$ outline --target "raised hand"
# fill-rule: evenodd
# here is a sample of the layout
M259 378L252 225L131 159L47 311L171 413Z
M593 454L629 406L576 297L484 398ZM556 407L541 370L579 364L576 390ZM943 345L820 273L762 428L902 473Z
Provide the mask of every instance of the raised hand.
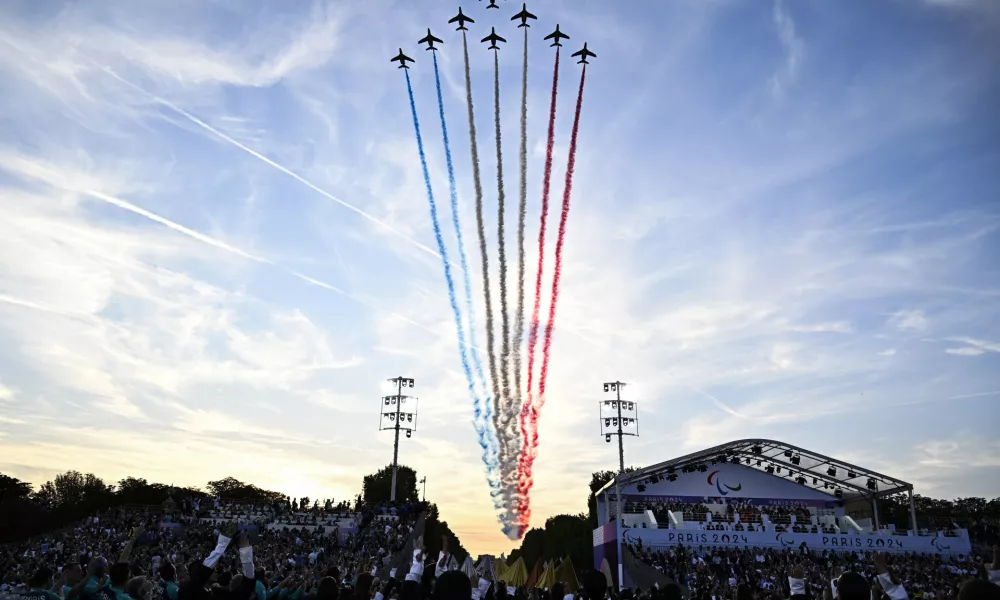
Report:
M876 568L877 573L879 574L888 573L888 558L886 552L876 552L873 556L873 561Z
M234 537L238 529L238 523L235 521L229 521L224 523L220 527L220 533L224 536L231 539Z

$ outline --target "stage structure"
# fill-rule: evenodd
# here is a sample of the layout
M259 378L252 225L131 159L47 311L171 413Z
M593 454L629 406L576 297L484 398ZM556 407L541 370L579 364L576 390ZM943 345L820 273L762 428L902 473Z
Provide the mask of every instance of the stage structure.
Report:
M601 525L594 533L595 569L606 557L610 565L622 559L621 543L638 545L640 538L644 547L666 547L678 545L788 548L805 546L813 550L876 550L946 554L968 554L971 548L967 532L918 532L911 483L783 442L763 439L747 439L728 443L628 473L623 473L596 493L598 518ZM910 505L910 530L905 532L880 525L878 499L897 494L907 494ZM620 502L624 507L623 513L613 510Z

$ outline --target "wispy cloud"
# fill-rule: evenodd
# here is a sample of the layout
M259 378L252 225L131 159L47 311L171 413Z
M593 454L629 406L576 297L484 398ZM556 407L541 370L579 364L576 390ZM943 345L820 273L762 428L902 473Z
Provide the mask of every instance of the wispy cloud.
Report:
M948 354L968 356L977 356L988 352L992 352L996 353L1000 352L1000 343L964 337L948 338L948 341L964 344L964 346L945 349Z
M772 94L776 96L782 95L797 75L805 56L805 43L797 33L795 23L786 6L784 0L775 0L773 5L772 16L780 42L785 54L783 67L773 75L770 81Z
M888 321L889 325L901 331L923 331L927 326L927 320L922 310L901 310L891 315Z

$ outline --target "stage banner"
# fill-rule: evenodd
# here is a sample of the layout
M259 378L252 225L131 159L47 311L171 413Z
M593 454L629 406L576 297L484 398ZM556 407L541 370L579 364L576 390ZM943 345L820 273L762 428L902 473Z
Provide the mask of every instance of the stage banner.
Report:
M625 530L625 543L638 546L640 541L643 547L661 548L680 545L689 546L753 548L751 547L799 549L803 544L811 550L862 551L883 551L893 553L915 552L929 554L957 555L970 553L971 547L968 537L924 536L840 535L816 533L794 533L713 531L629 528Z

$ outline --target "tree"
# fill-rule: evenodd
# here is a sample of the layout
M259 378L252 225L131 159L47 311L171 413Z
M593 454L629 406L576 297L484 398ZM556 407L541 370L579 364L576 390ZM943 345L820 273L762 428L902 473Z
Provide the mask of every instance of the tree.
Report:
M441 521L436 505L431 505L428 509L425 521L424 542L428 555L436 560L441 550L441 536L444 535L447 539L449 552L455 557L459 564L463 563L468 554L467 550L463 547L457 535L451 530L446 521Z
M263 489L251 484L244 483L230 476L216 481L209 481L207 486L211 494L220 498L235 500L255 502L272 502L286 498L283 493Z
M117 488L118 500L124 504L145 504L150 505L161 504L172 495L171 487L158 483L150 484L143 478L127 477L119 481Z
M529 571L533 568L537 561L544 556L546 539L545 530L540 528L532 528L524 536L520 549L520 556L523 558L525 566Z
M590 524L592 529L599 526L597 515L596 492L601 489L604 485L613 480L618 471L605 470L603 471L594 472L589 486L590 490L588 501L588 515ZM625 468L624 473L636 471L638 467L630 466Z
M363 478L362 494L364 503L369 506L376 506L390 502L391 494L392 466L388 465L375 473L367 475ZM415 502L419 500L416 473L413 469L404 465L398 465L397 472L397 492L396 496L397 502Z
M587 515L581 513L577 515L562 514L551 517L546 521L544 529L536 528L529 530L522 540L521 546L510 553L508 560L508 565L519 557L523 559L527 569L531 570L539 559L546 562L569 557L578 571L590 567L592 563L592 529L589 524Z
M570 515L564 514L551 517L545 522L545 533L544 556L545 560L570 557L575 567L578 571L592 566L593 552L592 546L593 530L590 526L587 515L581 513L577 515Z
M8 502L23 501L27 500L30 496L32 492L32 487L30 483L24 482L16 478L0 473L0 505Z

